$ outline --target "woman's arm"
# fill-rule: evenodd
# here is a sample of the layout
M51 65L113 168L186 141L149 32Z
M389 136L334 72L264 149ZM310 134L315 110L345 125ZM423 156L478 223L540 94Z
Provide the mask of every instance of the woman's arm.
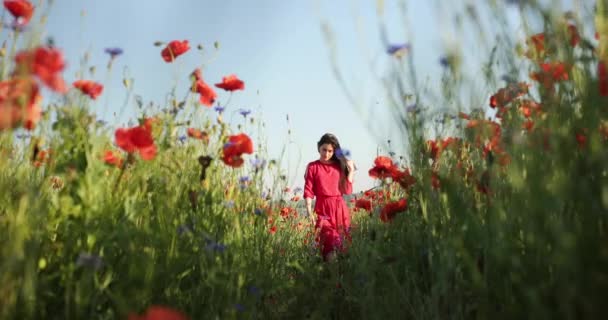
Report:
M307 213L314 226L315 219L313 210L312 205L312 198L314 197L313 182L313 173L310 167L311 166L307 166L304 178L305 178L305 182L304 193L303 197L305 200Z

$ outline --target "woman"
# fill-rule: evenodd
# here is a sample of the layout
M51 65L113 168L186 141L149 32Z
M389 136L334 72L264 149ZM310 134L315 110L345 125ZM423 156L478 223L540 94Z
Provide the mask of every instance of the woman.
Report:
M353 176L355 169L353 161L345 158L342 154L338 140L333 134L325 133L317 143L317 148L320 156L318 160L309 163L306 168L304 195L308 215L315 224L315 228L318 233L322 256L324 260L332 260L337 249L344 249L343 242L350 239L350 213L342 195L352 193ZM311 200L316 197L314 212L316 216L315 222Z

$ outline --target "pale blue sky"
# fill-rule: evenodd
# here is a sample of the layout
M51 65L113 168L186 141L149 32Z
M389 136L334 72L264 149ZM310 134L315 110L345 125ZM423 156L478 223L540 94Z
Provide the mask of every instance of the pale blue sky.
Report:
M305 163L317 159L316 142L325 131L336 134L345 148L350 149L359 168L356 178L355 191L369 189L374 183L367 175L379 145L386 153L386 140L390 138L395 146L399 138L388 116L381 88L370 72L368 61L372 61L374 70L382 76L392 62L377 34L376 1L354 0L266 0L244 1L230 0L214 1L192 0L158 1L128 0L54 0L44 36L51 36L64 53L69 63L65 78L70 83L75 79L80 60L86 51L90 53L89 65L97 66L96 74L84 76L101 82L106 86L104 93L92 106L108 121L122 125L135 115L135 103L129 102L122 114L126 92L122 85L123 71L134 79L134 93L142 96L145 102L164 104L166 96L177 82L176 92L180 99L188 90L188 74L211 57L214 41L221 43L215 59L204 66L204 77L208 83L219 82L224 75L235 73L246 83L246 90L235 93L230 101L225 119L240 108L252 109L254 117L263 119L266 124L264 135L268 138L269 156L275 159L288 140L286 114L290 120L289 166L290 186L302 186ZM419 78L430 85L440 77L441 68L438 62L446 42L445 23L438 22L440 1L408 1L407 26L403 21L395 1L386 1L384 19L389 27L389 41L394 43L411 42ZM335 34L337 50L337 59L361 108L350 105L332 73L328 47L321 31L321 21L327 21ZM160 57L161 47L153 46L154 41L189 40L193 48L174 63L167 64ZM105 67L109 57L103 52L105 47L121 47L125 53L114 62L112 73L108 76ZM200 42L208 53L203 58L195 48ZM229 95L218 89L219 101L225 103ZM215 112L209 109L198 113L215 118ZM249 125L244 130L254 136L257 130ZM113 111L123 115L116 120L112 115ZM240 124L240 115L236 114L233 121ZM462 36L448 33L448 38ZM369 131L370 123L374 134Z

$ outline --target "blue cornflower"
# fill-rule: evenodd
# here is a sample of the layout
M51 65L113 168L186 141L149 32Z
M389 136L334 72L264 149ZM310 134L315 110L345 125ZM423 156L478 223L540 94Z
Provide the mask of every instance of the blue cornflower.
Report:
M104 263L103 262L102 258L96 255L85 253L80 253L77 259L76 264L78 266L82 266L90 268L94 270L98 270L102 268Z
M180 135L182 136L178 136L177 139L179 141L182 143L183 143L187 140L187 136L185 135Z
M251 112L251 110L247 109L245 109L241 108L240 110L239 108L239 112L242 116L246 118Z
M239 312L244 312L245 310L245 306L239 303L236 303L234 306L235 309Z
M243 176L239 178L239 182L243 184L244 183L248 183L250 181L250 177L248 176Z
M295 187L297 188L294 188L293 192L297 194L298 193L302 192L304 190L300 187Z
M404 44L392 44L388 46L386 51L389 55L398 56L402 56L406 54L410 49L410 44L406 43L402 43Z
M254 213L256 215L261 215L263 213L262 209L258 208L255 208Z
M444 56L442 56L441 58L440 56L439 62L442 67L447 68L450 66L450 59L448 57Z
M105 53L109 54L112 59L124 53L123 49L116 47L111 47L109 48L105 48Z
M347 159L350 159L351 155L351 153L350 151L346 149L341 148L336 150L336 156L339 157L343 157Z
M253 295L257 297L259 297L261 294L261 289L253 285L249 285L248 288L248 292Z
M219 105L218 105L214 107L214 110L220 114L223 113L223 112L225 109L226 108Z
M266 164L266 160L265 159L261 159L256 157L255 159L251 159L250 162L252 166L255 170L258 170L264 168Z
M183 225L178 226L177 231L178 235L183 235L187 233L191 233L192 232L191 228L187 225L185 224L181 224Z
M221 253L225 251L227 247L226 245L222 244L211 239L207 238L206 241L207 245L206 243L205 249L208 251L213 252L219 252Z
M406 111L412 113L418 113L420 109L419 108L417 105L418 104L414 104L410 105L406 107Z

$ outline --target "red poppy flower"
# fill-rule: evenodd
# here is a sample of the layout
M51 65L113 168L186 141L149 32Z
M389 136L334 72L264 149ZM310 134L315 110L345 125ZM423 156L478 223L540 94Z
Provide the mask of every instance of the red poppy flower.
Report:
M67 91L67 87L60 73L62 72L65 67L65 62L62 54L58 49L45 47L39 47L28 51L22 51L16 54L15 59L18 70L18 74L34 74L48 87L57 92L64 93Z
M187 135L192 138L200 140L206 143L209 142L209 137L208 133L195 128L188 128L187 131Z
M580 41L580 36L578 32L577 28L575 25L569 24L567 27L567 31L570 38L570 42L571 46L575 47Z
M102 93L104 87L100 84L93 81L87 80L78 80L73 83L74 87L78 89L84 94L89 96L90 98L95 99Z
M601 96L608 96L608 68L606 65L605 61L602 60L598 62L597 70L598 78L599 91Z
M145 314L141 316L136 314L132 314L132 313L128 315L128 320L186 320L189 318L180 312L167 307L159 306L150 306L147 310Z
M433 172L431 176L431 182L433 189L440 189L440 187L441 185L439 176L434 172Z
M123 162L123 158L117 153L113 151L109 150L106 150L104 154L104 155L103 159L106 164L118 167L122 167Z
M173 40L161 51L161 55L165 62L169 63L175 60L179 56L187 52L190 48L188 40L179 41L177 40Z
M545 86L545 88L550 89L552 88L555 82L569 80L568 69L570 68L561 62L552 62L550 63L541 63L540 66L541 70L537 72L533 72L529 75L532 79L537 81Z
M586 146L587 142L587 138L585 134L581 132L577 132L575 135L576 140L579 148L582 149Z
M404 171L396 170L394 170L391 177L392 177L393 181L394 181L400 184L403 188L407 190L413 185L416 183L416 178L412 176L411 175L409 169L405 169Z
M253 153L253 143L249 136L243 133L239 134L230 136L228 141L225 145L223 150L225 155L236 155L240 156L244 153L251 154Z
M28 23L33 15L34 10L34 6L27 0L4 0L3 4L6 9L13 15L19 24L24 25Z
M390 202L385 205L382 209L381 211L380 218L383 222L388 222L393 220L397 213L407 210L407 199L404 198L397 201Z
M215 92L212 87L211 87L201 79L202 80L197 80L194 84L192 88L192 91L200 94L200 96L199 100L201 104L207 106L207 107L211 107L215 100L217 96Z
M214 85L217 87L223 89L227 91L244 90L244 83L242 80L238 79L236 75L232 74L223 78L221 83L218 83Z
M157 150L154 140L151 133L150 127L146 125L129 128L120 128L115 131L116 144L122 149L129 153L139 152L140 156L145 160L150 160L155 157Z
M515 83L510 84L503 88L497 91L490 99L490 107L495 108L503 108L512 101L517 98L527 93L528 93L528 85L523 82L515 84Z
M388 157L384 156L378 156L374 161L374 167L369 170L368 173L370 177L380 179L390 178L394 169L394 165L392 159Z
M370 200L366 199L357 199L355 202L355 208L365 210L369 212L372 208L372 204Z
M0 130L18 127L22 125L25 129L32 130L41 118L42 111L39 105L42 99L39 93L39 88L34 79L29 78L15 78L0 82Z

